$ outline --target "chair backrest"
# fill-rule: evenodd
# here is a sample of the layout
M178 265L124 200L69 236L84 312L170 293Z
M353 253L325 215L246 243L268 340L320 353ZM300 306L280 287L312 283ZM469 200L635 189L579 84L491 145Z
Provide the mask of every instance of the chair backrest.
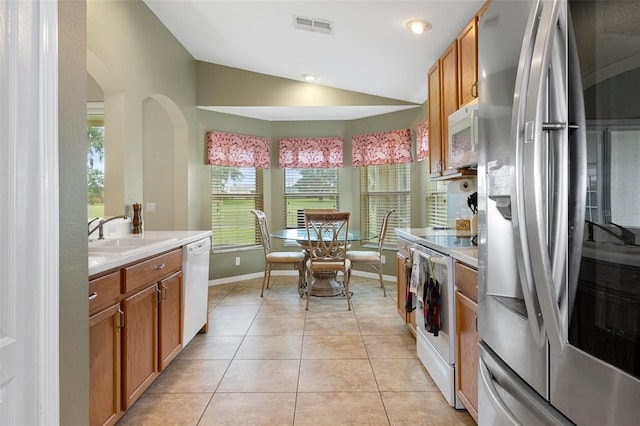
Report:
M305 220L304 216L305 212L333 212L337 210L334 208L326 208L322 209L318 208L320 209L298 209L297 212L297 224L298 228L301 228L305 226Z
M258 225L259 232L260 232L265 255L272 252L271 244L270 235L267 223L266 216L264 212L260 210L250 210L256 217Z
M307 233L307 247L309 256L312 262L340 262L344 263L346 259L346 253L348 242L347 238L350 212L305 212L305 225Z
M384 216L379 235L378 246L378 250L381 254L383 252L382 251L388 227L388 220L391 214L395 212L395 209L390 209L388 210L387 210Z
M304 213L321 213L332 212L336 212L337 210L333 208L319 208L315 209L304 209Z

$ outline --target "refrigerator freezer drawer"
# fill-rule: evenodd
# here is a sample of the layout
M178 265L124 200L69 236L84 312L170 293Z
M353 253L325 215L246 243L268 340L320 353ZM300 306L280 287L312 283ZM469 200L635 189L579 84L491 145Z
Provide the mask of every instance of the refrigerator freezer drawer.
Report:
M479 345L479 357L478 422L479 426L486 425L572 425L566 418L542 398L490 350L482 341Z

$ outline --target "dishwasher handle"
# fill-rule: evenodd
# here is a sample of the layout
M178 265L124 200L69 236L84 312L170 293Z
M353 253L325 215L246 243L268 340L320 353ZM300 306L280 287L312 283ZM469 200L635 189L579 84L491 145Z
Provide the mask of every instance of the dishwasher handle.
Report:
M211 243L209 238L207 238L187 245L187 251L189 255L194 255L203 254L209 251L211 247Z

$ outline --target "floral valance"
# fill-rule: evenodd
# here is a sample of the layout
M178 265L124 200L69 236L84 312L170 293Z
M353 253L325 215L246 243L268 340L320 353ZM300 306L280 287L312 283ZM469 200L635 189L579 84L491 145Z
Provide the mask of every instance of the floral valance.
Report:
M339 137L322 137L320 138L283 138L279 139L279 168L336 168L343 167L343 140Z
M399 129L380 133L374 133L356 136L352 137L352 163L353 167L407 163L412 162L411 147L411 129Z
M429 139L428 132L429 128L428 123L428 119L426 118L419 122L416 127L416 156L418 161L422 161L428 158L429 152Z
M266 168L270 168L270 139L263 137L234 134L215 131L210 131L206 133L207 143L207 165L214 165L236 167L245 167Z

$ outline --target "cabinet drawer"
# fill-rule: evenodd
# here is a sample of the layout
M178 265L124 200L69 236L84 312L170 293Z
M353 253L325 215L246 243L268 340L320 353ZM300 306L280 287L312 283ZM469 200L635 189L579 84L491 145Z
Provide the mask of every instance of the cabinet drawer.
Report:
M458 290L475 302L477 302L477 270L458 262L455 262L455 284Z
M97 310L110 304L117 303L120 297L120 291L121 275L119 270L106 275L89 281L88 286L89 308L90 315L98 311Z
M131 266L124 269L124 293L128 293L148 284L157 282L168 276L182 267L182 250L178 249L171 252L151 258L147 260Z

